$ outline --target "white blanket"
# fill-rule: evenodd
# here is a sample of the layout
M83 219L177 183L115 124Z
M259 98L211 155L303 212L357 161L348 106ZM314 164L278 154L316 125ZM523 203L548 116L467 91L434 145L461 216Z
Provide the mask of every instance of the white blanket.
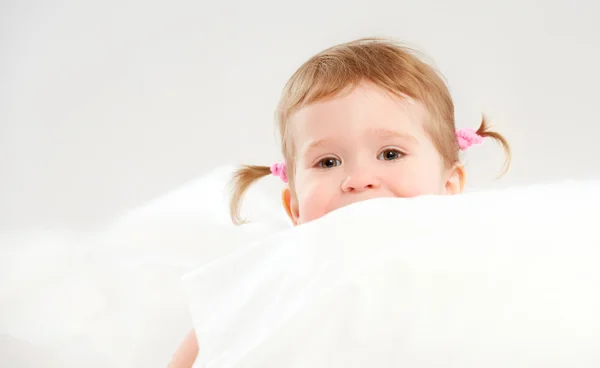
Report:
M336 211L319 220L261 239L184 276L200 347L198 366L213 367L530 367L600 367L600 181L582 183L568 183L475 193L451 197L423 197L411 199L378 199L352 205Z

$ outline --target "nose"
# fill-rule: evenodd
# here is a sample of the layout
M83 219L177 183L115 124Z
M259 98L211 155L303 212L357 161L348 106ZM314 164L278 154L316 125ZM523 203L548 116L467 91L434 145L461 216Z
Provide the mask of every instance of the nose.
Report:
M342 185L342 191L349 193L354 192L358 193L363 192L367 190L379 188L380 184L379 180L376 176L371 173L365 171L353 173L347 177L344 181Z

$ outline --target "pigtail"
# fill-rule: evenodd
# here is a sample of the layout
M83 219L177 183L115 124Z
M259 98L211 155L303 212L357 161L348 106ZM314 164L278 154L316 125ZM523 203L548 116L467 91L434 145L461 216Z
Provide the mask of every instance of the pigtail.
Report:
M260 166L248 165L242 167L235 172L231 181L232 195L230 202L230 216L234 225L240 225L246 222L240 216L240 210L244 194L252 184L261 178L271 174L271 169L267 166Z
M482 118L481 124L476 133L480 136L484 138L491 138L500 143L503 148L505 152L505 161L501 172L499 177L503 176L508 171L511 161L511 151L510 146L507 140L499 133L492 130L489 125L485 116L485 114Z

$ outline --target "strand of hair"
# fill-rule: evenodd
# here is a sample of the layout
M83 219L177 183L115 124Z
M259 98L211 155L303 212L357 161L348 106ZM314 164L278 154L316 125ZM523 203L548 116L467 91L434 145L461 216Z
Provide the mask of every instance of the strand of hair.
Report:
M230 215L231 219L235 225L241 225L248 222L240 216L240 211L244 195L251 185L257 181L257 180L270 174L270 167L266 166L250 165L244 165L235 172L230 183L232 194L230 202Z

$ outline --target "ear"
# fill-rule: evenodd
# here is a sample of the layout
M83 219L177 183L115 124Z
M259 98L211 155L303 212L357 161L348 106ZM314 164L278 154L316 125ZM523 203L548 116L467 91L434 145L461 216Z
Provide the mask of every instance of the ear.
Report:
M445 184L445 194L450 195L461 194L463 191L465 183L465 177L466 173L463 165L459 163L457 163L447 172Z
M282 190L282 203L288 215L294 226L297 226L299 221L299 210L298 205L296 199L292 197L289 187Z

